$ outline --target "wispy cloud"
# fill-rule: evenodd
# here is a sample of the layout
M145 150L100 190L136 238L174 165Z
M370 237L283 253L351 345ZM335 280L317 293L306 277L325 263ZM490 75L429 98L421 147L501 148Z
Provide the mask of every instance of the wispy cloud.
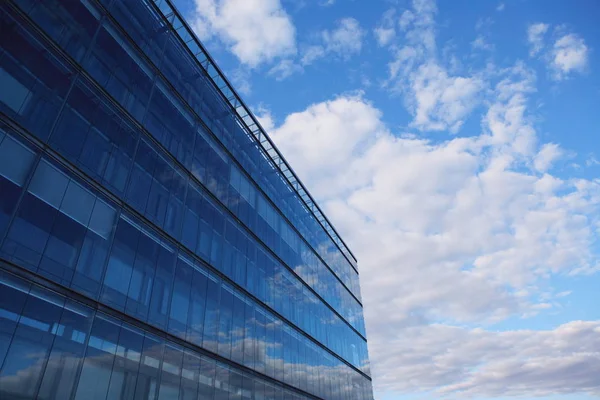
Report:
M390 9L384 13L379 24L374 28L373 32L377 42L381 46L386 46L392 42L396 35L396 13L394 9Z
M389 64L390 76L388 82L389 88L402 94L405 104L414 117L412 126L422 130L458 132L469 114L479 102L479 95L484 88L484 81L477 75L466 76L452 75L440 61L437 53L435 20L437 9L435 2L426 0L414 0L412 9L402 12L399 24L403 33L397 44L391 47L395 59Z
M326 56L332 54L343 59L347 59L356 54L360 53L363 45L363 40L365 33L356 19L352 18L344 18L336 22L336 28L329 30L323 30L319 35L318 43L309 46L304 50L301 61L304 66L312 63L318 59Z
M536 23L529 26L527 32L527 39L529 43L530 47L529 55L532 57L536 55L541 51L544 46L544 36L549 29L549 25L544 23Z

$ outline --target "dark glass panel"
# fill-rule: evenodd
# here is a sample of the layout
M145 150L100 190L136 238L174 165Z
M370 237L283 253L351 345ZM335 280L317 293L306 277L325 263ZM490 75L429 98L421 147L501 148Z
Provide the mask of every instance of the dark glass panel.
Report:
M199 346L201 346L202 342L204 327L205 314L208 276L206 272L197 268L193 272L190 302L190 315L187 333L186 340Z
M190 306L190 300L193 272L193 268L185 261L180 258L177 261L170 313L168 331L173 334L180 337L185 338L187 329Z
M26 148L9 135L6 135L0 128L0 192L2 195L0 197L0 237L2 237L8 225L11 216L14 210L26 178L29 173L34 162L35 154L30 150Z
M63 307L64 300L50 292L34 286L27 299L0 372L0 397L7 398L26 398L31 399L36 398L37 393L55 336L61 328L57 323L60 319Z
M77 385L78 378L77 374L82 366L85 352L85 344L88 338L92 322L92 311L88 308L73 302L67 302L55 331L55 338L38 395L38 399L70 399Z
M75 396L75 400L102 400L106 399L108 389L120 333L120 322L98 314L94 319L90 336L87 346L84 363L79 380Z
M220 299L220 283L214 277L210 276L207 282L206 309L205 315L203 341L203 347L216 353L218 348L219 330L219 315L220 307L219 303Z
M140 231L121 218L118 223L112 248L104 280L104 285L102 291L102 300L108 304L121 310L125 307L129 285L131 279L136 252Z
M13 276L0 271L0 367L2 366L8 350L24 306L28 297L30 286L22 281L13 277Z
M24 267L36 272L43 252L49 237L56 216L59 212L53 207L27 192L23 199L16 218L12 225L2 248L2 252L3 256Z
M168 345L164 348L162 368L158 399L161 400L179 400L182 367L183 355L183 349Z
M121 330L118 343L107 395L107 399L132 399L135 393L144 337L144 334L136 328L123 324Z
M168 317L172 295L172 290L176 257L174 253L161 246L159 250L150 304L150 310L148 322L162 329L167 329Z
M222 356L229 359L231 356L232 321L233 307L233 296L232 289L226 285L221 288L219 316L219 336L218 353Z
M202 358L200 371L198 393L199 394L198 398L204 400L211 400L214 398L215 384L215 370L216 366L215 361L207 358Z
M0 110L6 113L43 141L47 140L51 128L70 85L71 78L75 75L62 61L56 58L36 39L30 34L26 32L20 24L11 17L11 11L6 10L8 4L3 4L0 14L0 47L4 50L0 56L0 87L10 89L0 91Z
M180 394L180 400L196 400L198 396L198 388L200 376L201 358L192 352L186 350L184 354L181 373Z
M129 286L127 296L127 300L125 308L125 312L135 317L145 321L148 315L152 289L156 267L156 261L158 257L161 246L155 239L143 233L139 235L134 263L133 264L131 280Z
M155 399L158 393L158 384L160 372L160 366L163 356L163 351L164 345L159 338L146 334L143 345L143 348L138 377L135 393L134 400L138 400Z

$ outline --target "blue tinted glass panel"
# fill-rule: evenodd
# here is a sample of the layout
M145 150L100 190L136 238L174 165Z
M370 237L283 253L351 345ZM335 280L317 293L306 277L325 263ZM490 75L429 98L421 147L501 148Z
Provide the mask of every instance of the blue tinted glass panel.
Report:
M106 399L110 381L111 374L121 328L119 322L105 317L96 316L93 323L89 339L87 345L85 358L75 395L75 399L80 400L94 399L95 400Z
M0 175L9 180L13 183L19 186L23 185L28 174L32 167L34 161L35 155L32 151L23 146L10 136L6 135L0 142Z
M70 85L73 73L62 61L55 57L35 38L25 30L21 24L11 17L10 13L3 10L0 14L0 22L3 28L0 38L0 46L4 51L0 55L1 83L3 88L8 87L11 92L7 95L3 95L0 104L0 109L20 123L32 133L42 140L46 140L63 100Z
M123 310L125 307L129 287L132 275L140 231L122 218L117 225L115 236L104 279L104 285L102 291L102 300L116 308Z
M55 337L38 394L40 399L66 399L71 398L77 384L79 371L83 363L85 351L85 343L89 336L92 322L92 310L73 302L67 302L58 323L53 330Z
M34 288L25 303L11 343L0 372L0 376L2 397L11 398L19 397L34 398L38 385L40 384L57 328L56 322L60 320L64 300L47 291L38 288Z

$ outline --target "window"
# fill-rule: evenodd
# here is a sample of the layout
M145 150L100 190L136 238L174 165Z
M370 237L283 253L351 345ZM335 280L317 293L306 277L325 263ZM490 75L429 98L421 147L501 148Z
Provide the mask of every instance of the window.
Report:
M10 136L5 134L0 128L0 193L3 193L0 197L0 235L2 235L7 227L8 223L17 203L21 189L34 162L35 154L30 150L23 146Z

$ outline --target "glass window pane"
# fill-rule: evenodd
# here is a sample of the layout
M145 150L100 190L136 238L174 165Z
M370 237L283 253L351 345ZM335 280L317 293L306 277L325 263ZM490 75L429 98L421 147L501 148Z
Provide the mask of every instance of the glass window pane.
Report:
M87 347L85 359L75 396L75 400L105 400L106 398L120 331L120 323L102 315L98 314L95 318Z
M181 375L182 370L183 352L181 348L168 345L164 348L162 368L161 379L159 391L159 400L179 400Z
M158 379L160 372L160 364L163 357L163 345L159 338L146 334L144 341L142 355L134 399L138 400L155 399L157 395L158 385Z
M56 332L52 350L46 367L38 396L41 399L69 399L75 390L77 375L84 359L85 348L84 344L89 334L92 322L92 311L86 307L69 301L64 309L59 323L54 331Z
M0 365L2 365L8 350L24 306L28 297L30 285L19 279L6 273L0 271Z
M56 209L31 194L26 194L21 203L17 216L10 229L2 248L2 255L25 268L36 271L50 234L55 218L58 213Z
M181 400L196 400L198 395L198 388L201 360L199 356L190 351L185 351L183 359L181 374L181 381L180 386Z
M3 89L0 93L0 101L2 102L10 108L16 113L20 113L21 109L29 96L31 92L22 84L0 66L0 85Z
M173 252L161 246L159 250L159 255L157 261L154 283L153 284L148 322L155 326L163 329L167 329L169 311L170 307L176 257Z
M11 137L7 135L0 144L0 174L19 186L22 186L33 163L35 155L32 151L26 148Z
M78 184L71 180L69 183L61 205L59 209L83 225L87 227L92 213L92 209L94 208L95 196Z
M52 206L58 209L68 185L69 179L61 172L44 160L42 160L35 172L29 187L29 191Z
M108 205L100 199L96 199L93 210L91 215L91 219L89 224L89 228L104 239L108 239L113 228L115 223L115 219L116 213L115 209Z
M207 358L202 358L200 372L198 393L199 391L199 399L207 399L211 400L214 398L215 370L216 366L215 361Z
M124 324L121 328L118 344L107 396L107 399L132 399L135 393L136 385L144 338L144 333L135 328Z
M50 292L34 286L26 302L24 308L0 373L0 394L2 398L34 398L46 364L55 334L59 327L57 323L60 319L64 303L63 299Z
M202 346L202 339L205 315L206 301L206 288L208 277L207 273L202 270L194 269L192 282L190 306L190 316L186 340L199 346Z
M185 338L187 328L190 303L190 295L193 273L193 268L185 261L180 258L177 261L177 263L170 314L169 327L169 332L180 337Z
M106 272L104 280L102 299L109 304L122 310L124 309L132 273L140 231L121 218L118 223L113 245Z

